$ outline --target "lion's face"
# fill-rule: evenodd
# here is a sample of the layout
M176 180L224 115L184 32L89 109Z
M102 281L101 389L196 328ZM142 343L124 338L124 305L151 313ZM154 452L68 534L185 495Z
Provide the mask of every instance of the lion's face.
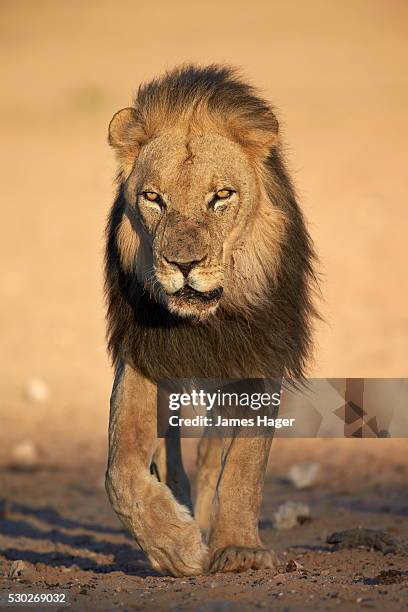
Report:
M259 189L255 173L246 155L240 146L223 136L213 133L190 135L172 132L158 136L142 148L125 185L125 194L128 206L119 237L119 246L130 240L125 231L137 233L139 241L136 258L136 268L139 279L150 292L172 312L184 317L205 318L216 310L231 282L232 252L245 239L245 233L249 231L259 197ZM121 250L126 254L127 245Z

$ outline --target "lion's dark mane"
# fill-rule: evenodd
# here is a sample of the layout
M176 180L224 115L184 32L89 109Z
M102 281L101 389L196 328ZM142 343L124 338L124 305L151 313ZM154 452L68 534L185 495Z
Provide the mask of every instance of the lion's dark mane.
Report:
M271 201L283 211L288 221L281 256L281 261L277 280L271 276L265 288L265 305L252 309L251 314L228 311L221 306L207 321L199 322L178 318L156 302L140 284L135 275L123 270L117 246L116 234L124 213L125 201L121 184L108 220L105 267L108 331L108 345L115 364L122 358L154 382L163 378L236 378L277 377L283 375L289 378L302 379L305 372L305 365L311 351L311 320L316 314L311 298L311 290L314 284L313 264L314 256L312 245L290 180L286 172L279 149L274 147L266 163L267 172L273 179L266 187ZM255 108L264 102L257 98L252 89L234 77L228 70L213 67L208 69L188 68L184 81L184 96L188 98L188 91L200 86L213 87L214 99L220 86L246 101L246 106ZM182 73L178 72L174 89L179 97L183 89Z

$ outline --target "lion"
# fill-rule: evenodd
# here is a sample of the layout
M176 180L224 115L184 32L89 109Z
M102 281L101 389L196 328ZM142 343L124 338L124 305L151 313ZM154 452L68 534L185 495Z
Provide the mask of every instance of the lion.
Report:
M270 105L230 67L213 65L205 67L181 66L140 87L133 105L116 113L109 126L109 142L116 153L119 165L117 195L108 219L105 266L108 346L116 370L111 400L106 488L112 506L158 572L181 576L274 567L274 553L263 546L258 531L262 489L272 436L201 439L198 453L197 498L193 513L189 485L182 463L178 436L164 441L157 437L157 386L160 379L221 378L255 379L277 377L303 379L312 348L312 321L316 313L312 296L315 279L313 246L283 160L278 122Z

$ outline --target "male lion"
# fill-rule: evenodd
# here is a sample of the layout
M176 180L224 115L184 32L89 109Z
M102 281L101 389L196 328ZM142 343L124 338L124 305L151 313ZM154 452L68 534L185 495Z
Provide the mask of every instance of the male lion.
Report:
M109 453L106 486L112 506L158 571L176 576L201 574L206 571L236 571L273 566L273 553L263 547L257 530L262 488L271 441L271 437L217 439L203 438L199 449L198 492L194 519L189 507L188 481L182 467L179 440L157 440L156 385L161 378L241 378L302 377L311 346L311 319L314 314L309 288L313 285L313 250L295 194L282 162L277 121L268 103L229 68L214 66L204 67L181 67L140 88L133 106L115 113L109 127L109 142L116 151L120 167L118 193L108 220L106 258L108 340L116 371L111 401ZM208 529L208 542L204 543L200 529Z

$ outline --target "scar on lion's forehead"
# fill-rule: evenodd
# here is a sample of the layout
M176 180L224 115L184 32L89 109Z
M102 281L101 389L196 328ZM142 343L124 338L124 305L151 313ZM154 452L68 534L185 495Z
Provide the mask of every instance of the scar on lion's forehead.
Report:
M184 160L183 163L186 164L190 164L194 163L195 157L196 157L192 150L190 140L187 140L185 144L185 145L187 156Z

